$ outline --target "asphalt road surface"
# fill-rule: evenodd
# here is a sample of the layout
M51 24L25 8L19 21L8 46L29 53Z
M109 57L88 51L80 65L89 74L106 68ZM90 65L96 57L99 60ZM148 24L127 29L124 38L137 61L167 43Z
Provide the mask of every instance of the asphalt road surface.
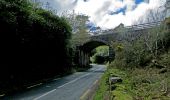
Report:
M3 98L3 100L80 100L80 98L85 92L86 91L90 88L91 88L93 84L96 80L100 79L102 75L106 69L107 68L103 65L92 65L93 67L87 71L85 72L77 72L71 75L61 78L54 79L49 82L43 83L41 83L28 87L28 90L22 93L20 93L10 96L6 96L8 97Z

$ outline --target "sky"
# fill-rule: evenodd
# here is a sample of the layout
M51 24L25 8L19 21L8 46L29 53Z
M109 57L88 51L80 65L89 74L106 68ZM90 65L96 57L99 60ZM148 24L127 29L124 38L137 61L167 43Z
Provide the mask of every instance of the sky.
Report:
M84 14L88 16L89 16L90 23L94 23L90 25L102 27L100 28L104 29L109 29L114 28L120 24L121 23L122 23L126 26L128 26L132 25L136 22L142 17L145 18L146 14L147 16L146 12L150 9L156 10L157 9L166 1L164 0L39 0L42 2L49 2L51 7L57 10L59 13L65 11L75 11L75 13Z

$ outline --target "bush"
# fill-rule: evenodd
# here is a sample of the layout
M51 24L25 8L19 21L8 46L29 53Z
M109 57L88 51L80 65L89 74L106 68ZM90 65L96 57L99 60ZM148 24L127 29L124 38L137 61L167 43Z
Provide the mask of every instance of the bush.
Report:
M89 59L94 63L102 64L108 62L110 59L108 54L109 48L108 46L100 46L98 47L93 50L92 51L90 55L93 56Z
M10 85L22 84L26 81L33 81L54 76L69 70L71 69L72 60L71 59L71 55L69 52L70 48L69 44L69 40L71 37L71 28L65 18L61 18L53 14L53 13L37 7L33 4L27 0L0 0L0 23L1 31L0 29L1 37L0 35L1 52L0 54L2 59L0 63L1 68L0 73L0 77L1 81L10 81Z
M94 59L94 63L101 64L103 64L105 61L105 57L98 55L96 55Z

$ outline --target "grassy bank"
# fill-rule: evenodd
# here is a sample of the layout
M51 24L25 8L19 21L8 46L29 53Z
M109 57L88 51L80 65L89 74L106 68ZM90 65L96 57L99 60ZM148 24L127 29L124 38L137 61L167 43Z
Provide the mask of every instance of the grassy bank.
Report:
M100 81L100 85L94 97L94 100L103 100L108 93L108 89L109 85L107 83L108 75L109 77L109 73L107 70L102 77Z
M170 44L169 46L170 40L170 32L169 25L170 27L169 20L170 18L167 18L162 24L151 29L149 29L147 34L143 33L139 37L134 35L130 31L129 33L125 32L124 33L120 33L120 38L124 39L124 41L116 41L112 43L112 45L115 51L115 58L113 62L109 65L108 69L103 77L102 77L100 86L97 92L94 100L113 100L111 99L118 100L170 100ZM110 86L109 87L108 80L110 76L116 76L120 77L123 81L124 82L114 84Z
M141 68L127 69L126 70L117 68L111 68L113 69L109 69L103 76L100 82L100 86L97 92L96 93L94 100L106 100L109 98L114 98L114 100L154 100L152 99L159 100L169 100L170 98L170 71L163 73L159 73L163 70L155 68L144 68L146 69ZM116 86L116 88L115 88L109 92L109 88L108 79L110 74L115 75L120 77L124 80L122 81L124 82L115 84L114 87Z
M169 65L170 57L170 50L167 51L169 52L159 55L159 63L163 64L167 67L165 68L159 68L155 66L151 63L144 67L116 67L114 62L109 65L107 70L100 81L100 85L95 95L94 100L113 100L111 99L118 100L170 100L170 63ZM111 86L111 88L110 89L108 80L110 76L117 76L121 78L123 80L122 83L117 83Z

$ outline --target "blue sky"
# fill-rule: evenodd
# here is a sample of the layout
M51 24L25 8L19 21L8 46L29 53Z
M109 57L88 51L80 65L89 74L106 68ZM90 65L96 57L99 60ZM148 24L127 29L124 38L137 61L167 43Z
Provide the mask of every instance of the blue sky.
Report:
M115 11L108 11L108 14L111 15L117 15L115 14L123 13L124 16L126 14L127 6L123 6L123 7L118 9ZM91 31L95 31L97 26L94 24L92 23L90 23L86 26L91 29L89 30ZM144 2L144 0L135 0L135 4L136 4L133 9L135 9L139 4ZM122 2L123 2L123 0L119 0Z
M110 11L109 14L112 15L122 13L125 15L126 10L126 6L125 6L121 8L116 11ZM144 0L135 0L136 7L135 5L134 9L138 6L136 5L140 5L139 4L144 2ZM122 1L123 3L123 0L119 0Z
M138 4L139 4L145 0L135 0L135 3Z

